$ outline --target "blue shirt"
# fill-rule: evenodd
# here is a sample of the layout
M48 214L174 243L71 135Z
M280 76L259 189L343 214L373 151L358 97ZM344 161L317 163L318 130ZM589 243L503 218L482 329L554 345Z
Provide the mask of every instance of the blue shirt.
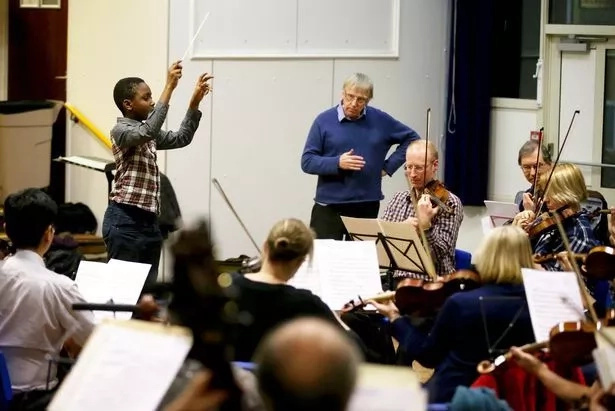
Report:
M318 180L315 199L317 203L328 204L379 201L383 198L381 187L383 169L390 176L405 162L405 152L411 141L419 139L419 135L413 130L381 110L367 106L361 116L356 121L338 117L338 110L342 107L338 105L318 115L314 121L309 132L301 160L302 169L305 173L318 175ZM353 148L355 154L363 157L366 164L361 171L344 170L339 168L339 159L341 155ZM387 158L386 156L393 145L398 145L397 149Z

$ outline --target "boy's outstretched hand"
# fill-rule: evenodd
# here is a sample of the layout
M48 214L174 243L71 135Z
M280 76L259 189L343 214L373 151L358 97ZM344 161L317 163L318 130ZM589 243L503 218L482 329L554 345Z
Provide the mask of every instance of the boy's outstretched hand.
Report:
M195 89L192 96L190 103L190 109L198 109L198 106L206 94L207 95L211 90L211 85L207 82L214 77L208 74L209 73L204 73L198 77Z

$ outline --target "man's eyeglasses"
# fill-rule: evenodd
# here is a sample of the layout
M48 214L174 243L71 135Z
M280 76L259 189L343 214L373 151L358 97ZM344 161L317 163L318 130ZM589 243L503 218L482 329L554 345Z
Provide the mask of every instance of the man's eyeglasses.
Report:
M531 164L533 165L522 165L520 166L524 173L528 173L532 171L531 170L536 169L536 164ZM544 163L539 163L538 165L538 169L543 169L548 166Z
M359 96L344 92L343 95L345 100L350 103L355 102L361 105L363 105L367 103L369 99L370 98L368 98L364 96Z

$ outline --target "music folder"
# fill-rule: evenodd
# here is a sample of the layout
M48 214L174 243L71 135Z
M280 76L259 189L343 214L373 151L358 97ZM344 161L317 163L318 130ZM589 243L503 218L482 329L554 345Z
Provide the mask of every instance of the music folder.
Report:
M514 203L493 201L489 200L485 200L484 203L487 209L487 213L491 222L492 227L496 227L504 225L508 221L514 218L519 212L519 205Z
M365 219L341 216L342 220L352 240L357 241L371 240L376 242L378 260L381 268L406 271L421 274L427 274L432 278L436 277L435 268L420 240L417 230L409 224L404 222L393 222L376 219Z

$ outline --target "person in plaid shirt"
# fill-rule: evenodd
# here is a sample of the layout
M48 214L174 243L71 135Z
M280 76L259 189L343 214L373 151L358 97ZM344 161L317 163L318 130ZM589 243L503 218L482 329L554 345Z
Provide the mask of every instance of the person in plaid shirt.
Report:
M439 276L448 275L455 271L455 247L460 226L463 219L463 206L459 198L450 191L446 204L449 210L444 210L433 204L428 195L422 195L424 187L434 181L438 166L438 152L433 144L424 140L417 140L410 144L406 153L405 173L411 190L402 191L395 194L388 204L381 220L397 222L407 222L418 230L423 230L429 245L436 272ZM396 270L393 275L396 279L408 277L429 280L427 274ZM411 196L413 191L418 197L417 206L418 210L415 209ZM424 161L427 149L427 162Z
M116 165L116 172L108 206L103 220L102 233L107 248L108 258L151 264L151 268L146 281L146 285L156 281L158 267L163 240L158 224L158 216L160 212L160 173L157 163L157 150L180 148L190 144L198 127L202 114L198 109L200 102L211 91L208 82L212 77L206 73L199 76L185 116L178 131L162 131L161 128L167 116L170 98L182 75L182 66L178 60L168 68L166 84L158 102L154 105L150 88L142 79L135 77L124 78L118 81L113 92L114 101L122 114L111 131L112 149Z
M584 177L581 171L576 165L568 163L560 163L554 169L544 200L549 211L559 213L572 253L584 254L600 244L591 225L590 219L585 211L581 209L581 202L587 198L587 191ZM556 225L538 232L530 237L534 254L538 256L551 255L557 255L558 258L548 260L541 263L542 268L548 271L573 271L569 261L565 258L566 248ZM605 307L605 301L596 292L598 288L606 290L612 295L613 291L611 286L602 281L584 277L585 283L591 295L598 299L597 308L602 311ZM517 214L512 223L532 232L531 225L537 218L531 209Z

